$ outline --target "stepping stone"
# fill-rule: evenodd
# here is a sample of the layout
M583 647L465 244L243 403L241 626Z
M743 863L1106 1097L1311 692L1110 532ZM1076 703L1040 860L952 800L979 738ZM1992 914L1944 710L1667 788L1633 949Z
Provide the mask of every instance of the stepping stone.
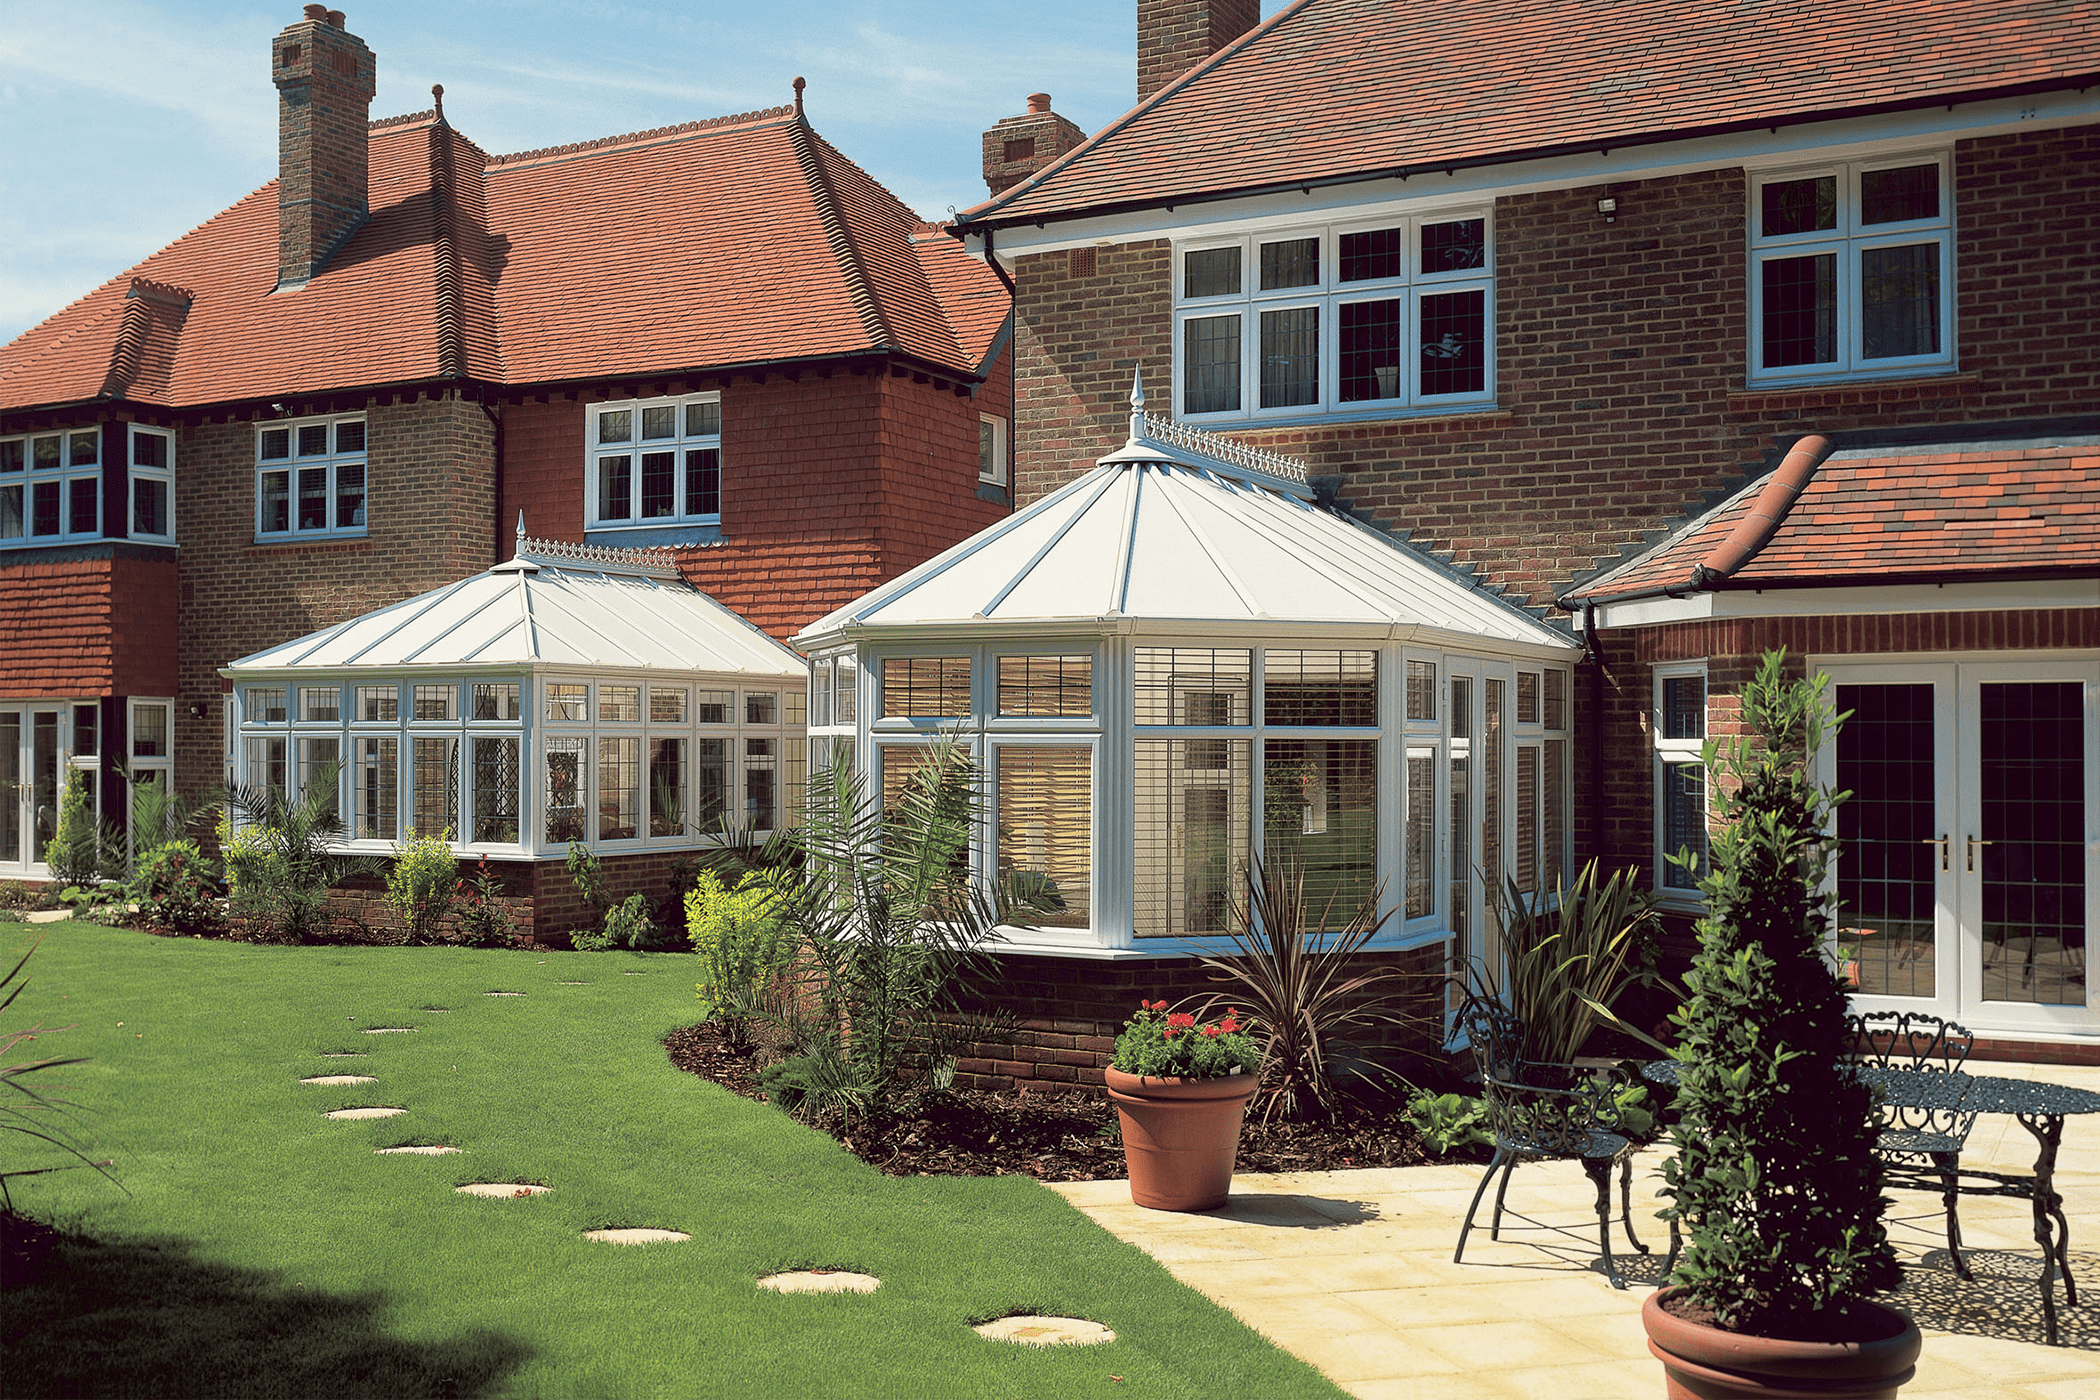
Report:
M299 1081L304 1085L335 1086L362 1084L376 1082L376 1076L343 1074L341 1075L327 1075L303 1078Z
M781 1273L759 1278L758 1287L781 1293L873 1293L880 1285L880 1280L874 1276L843 1270L814 1269Z
M413 1027L383 1027L379 1028L367 1028L362 1032L369 1035L404 1033L412 1033L417 1029Z
M560 981L556 985L571 986L581 986L590 985L590 982L580 981Z
M639 976L648 975L647 973L638 971L626 971L621 975L632 976Z
M973 1330L983 1337L1036 1346L1067 1345L1093 1345L1114 1341L1115 1335L1110 1329L1089 1320L1065 1317L1033 1315L1017 1315L974 1326Z
M441 1014L449 1014L450 1008L431 1006L427 1006L420 1009L426 1013Z
M36 924L53 923L70 919L75 916L69 908L59 910L31 911L21 915L25 922Z
M423 1155L428 1156L445 1155L461 1153L463 1149L446 1145L405 1145L374 1150L376 1155Z
M370 1106L339 1109L325 1113L324 1117L333 1120L360 1120L384 1118L406 1114L407 1110L401 1107L383 1106Z
M471 1183L455 1187L457 1193L486 1198L511 1199L530 1197L551 1192L551 1187L526 1183Z
M583 1237L589 1240L625 1245L640 1245L655 1242L681 1242L691 1239L688 1233L678 1231L650 1228L632 1228L623 1227L586 1231Z
M523 997L525 994L521 992L511 991L488 991L483 994L490 997Z
M369 1058L368 1052L321 1052L322 1058Z

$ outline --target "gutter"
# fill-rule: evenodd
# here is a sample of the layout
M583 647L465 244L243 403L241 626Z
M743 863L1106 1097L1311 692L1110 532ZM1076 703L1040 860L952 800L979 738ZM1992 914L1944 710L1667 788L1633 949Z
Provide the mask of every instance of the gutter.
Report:
M987 235L994 229L1072 221L1156 209L1212 203L1386 180L1406 181L1411 177L1564 157L1594 151L1606 156L1613 150L1694 140L1830 121L1848 120L2072 90L2082 93L2100 83L2100 72L1964 92L1950 96L1924 97L1819 110L1781 116L1713 123L1659 132L1586 140L1450 159L1424 161L1345 174L1279 181L1228 189L1120 201L968 222L961 216L948 228L952 236Z

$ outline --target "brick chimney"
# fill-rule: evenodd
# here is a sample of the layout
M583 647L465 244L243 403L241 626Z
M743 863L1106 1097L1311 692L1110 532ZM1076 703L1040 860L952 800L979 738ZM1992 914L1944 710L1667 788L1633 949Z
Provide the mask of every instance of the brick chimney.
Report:
M1029 94L1027 114L1002 119L982 136L983 175L991 194L996 197L1086 140L1086 133L1071 121L1051 111L1051 99L1048 93Z
M302 19L284 29L272 42L271 74L279 95L280 288L302 285L315 275L333 252L368 218L368 138L369 107L376 85L376 59L361 39L344 31L344 13L308 3Z
M1182 74L1254 27L1260 20L1260 0L1137 0L1137 98L1142 103Z

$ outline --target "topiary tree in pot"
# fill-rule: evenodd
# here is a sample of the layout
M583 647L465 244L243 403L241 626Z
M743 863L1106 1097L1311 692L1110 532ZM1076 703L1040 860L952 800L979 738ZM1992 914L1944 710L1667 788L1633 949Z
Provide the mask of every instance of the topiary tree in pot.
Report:
M1822 1375L1843 1395L1892 1395L1913 1370L1920 1334L1908 1318L1870 1301L1899 1282L1899 1268L1881 1223L1885 1204L1870 1089L1847 1072L1846 995L1824 950L1837 913L1829 879L1836 851L1833 812L1845 795L1826 792L1813 775L1814 754L1838 732L1824 677L1788 680L1783 650L1767 653L1741 698L1742 733L1708 742L1703 754L1716 807L1698 955L1684 981L1689 997L1673 1018L1679 1027L1676 1157L1666 1165L1667 1219L1684 1234L1684 1249L1667 1286L1643 1307L1651 1344L1664 1361L1672 1395L1767 1395Z

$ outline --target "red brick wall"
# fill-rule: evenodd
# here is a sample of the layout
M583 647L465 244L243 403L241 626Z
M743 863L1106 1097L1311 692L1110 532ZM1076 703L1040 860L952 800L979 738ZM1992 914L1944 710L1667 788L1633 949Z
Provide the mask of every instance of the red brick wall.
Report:
M368 404L368 533L363 539L257 544L254 535L254 423L246 421L208 423L185 429L178 451L178 539L181 547L180 678L176 747L178 788L216 786L223 774L219 668L234 659L460 579L493 563L493 427L473 401L444 398ZM205 718L190 715L192 702L206 704Z
M1004 358L975 396L960 394L912 371L884 369L734 378L723 386L723 492L720 542L678 550L681 567L694 584L782 641L808 623L1002 517L1007 506L978 498L978 413L1011 414ZM584 539L584 411L593 394L572 400L552 394L549 402L515 403L504 408L504 483L497 508L506 556L518 509L524 508L529 535L576 541Z
M1747 392L1746 179L1734 168L1615 186L1617 223L1601 222L1593 187L1504 198L1496 205L1498 403L1492 413L1230 432L1307 460L1314 474L1341 477L1343 498L1539 603L1571 579L1740 482L1778 442L1809 432L2090 412L2100 368L2091 331L2100 311L2100 127L1961 142L1955 162L1960 373L1912 381L1781 392ZM1073 278L1067 253L1023 257L1016 270L1021 396L1019 497L1024 504L1071 479L1124 438L1131 365L1141 362L1153 411L1169 405L1171 274L1167 244L1154 242L1101 249L1092 278Z
M0 633L0 698L173 694L176 683L175 627L178 568L174 557L124 558L122 545L89 547L105 557L81 558L77 550L55 549L59 558L47 563L25 550L15 563L0 568L0 610L11 622Z

